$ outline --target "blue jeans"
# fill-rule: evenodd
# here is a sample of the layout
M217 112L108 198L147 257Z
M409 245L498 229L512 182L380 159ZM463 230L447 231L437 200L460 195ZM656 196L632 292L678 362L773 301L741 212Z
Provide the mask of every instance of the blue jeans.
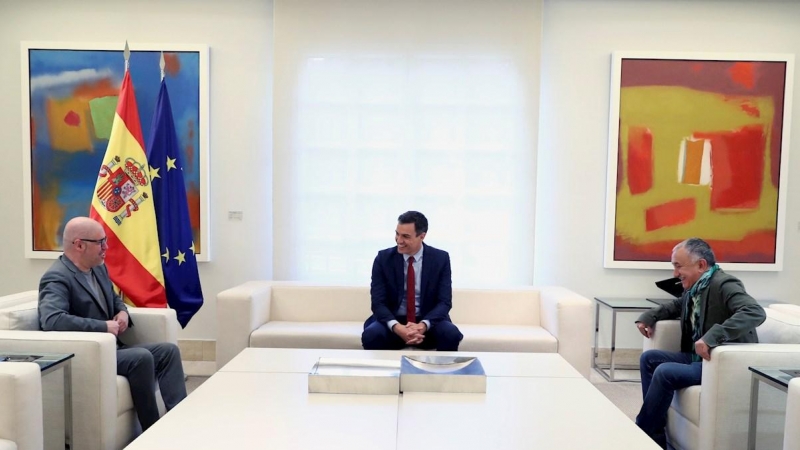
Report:
M702 362L692 362L692 355L688 353L670 352L658 350L649 350L642 354L640 360L640 369L644 402L636 420L637 425L663 448L666 448L666 437L665 432L667 413L675 391L687 387L701 384Z

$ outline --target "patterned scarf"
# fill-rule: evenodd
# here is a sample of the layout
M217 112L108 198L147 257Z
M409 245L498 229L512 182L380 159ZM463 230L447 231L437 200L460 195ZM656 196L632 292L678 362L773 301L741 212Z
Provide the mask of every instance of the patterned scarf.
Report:
M690 319L693 332L693 342L695 342L702 337L702 332L699 319L701 306L700 301L703 293L708 287L711 278L714 273L719 270L719 266L716 264L702 274L702 276L694 284L690 289L688 294L692 304L692 310L690 314ZM702 358L692 349L692 362L699 362Z

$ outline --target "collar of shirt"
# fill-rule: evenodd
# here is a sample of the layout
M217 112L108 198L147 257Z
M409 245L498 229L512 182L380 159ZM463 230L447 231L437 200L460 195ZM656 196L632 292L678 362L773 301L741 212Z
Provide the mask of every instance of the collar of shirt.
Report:
M421 246L419 250L416 254L412 255L409 255L403 254L404 262L407 263L409 257L413 256L415 260L415 263L420 263L423 257L424 246Z

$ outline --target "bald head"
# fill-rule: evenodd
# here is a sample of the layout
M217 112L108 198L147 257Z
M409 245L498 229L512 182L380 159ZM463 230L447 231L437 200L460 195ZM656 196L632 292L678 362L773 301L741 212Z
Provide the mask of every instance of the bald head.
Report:
M75 217L68 222L64 228L63 239L64 246L65 248L74 241L83 237L94 235L102 231L102 227L98 222L87 217Z
M70 220L65 226L63 234L63 239L64 255L74 263L80 270L87 271L93 267L102 264L104 260L107 247L105 239L106 235L102 225L93 219L86 217L77 217Z

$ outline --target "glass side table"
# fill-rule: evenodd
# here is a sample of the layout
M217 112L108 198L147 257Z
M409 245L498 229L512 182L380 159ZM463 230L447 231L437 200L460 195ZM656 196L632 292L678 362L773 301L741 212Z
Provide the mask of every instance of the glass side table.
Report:
M627 381L638 381L629 379L619 380L615 378L615 369L638 370L638 365L619 365L615 362L617 314L620 312L643 312L651 309L657 306L657 304L642 298L595 297L596 304L595 319L594 348L592 362L592 367L596 369L608 382ZM601 306L611 309L612 315L611 343L609 364L598 364L597 360L598 354L599 319Z
M752 367L748 367L751 372L751 385L748 432L748 450L755 450L757 421L757 416L759 389L760 383L765 383L784 392L788 392L788 385L791 379L800 376L800 369L796 368Z
M40 368L42 377L63 368L64 406L65 444L67 444L66 448L71 448L71 442L67 441L71 438L73 433L72 424L72 389L71 362L74 355L73 353L25 352L7 351L0 350L0 364L18 362L32 362L38 364ZM47 406L43 405L43 409Z

